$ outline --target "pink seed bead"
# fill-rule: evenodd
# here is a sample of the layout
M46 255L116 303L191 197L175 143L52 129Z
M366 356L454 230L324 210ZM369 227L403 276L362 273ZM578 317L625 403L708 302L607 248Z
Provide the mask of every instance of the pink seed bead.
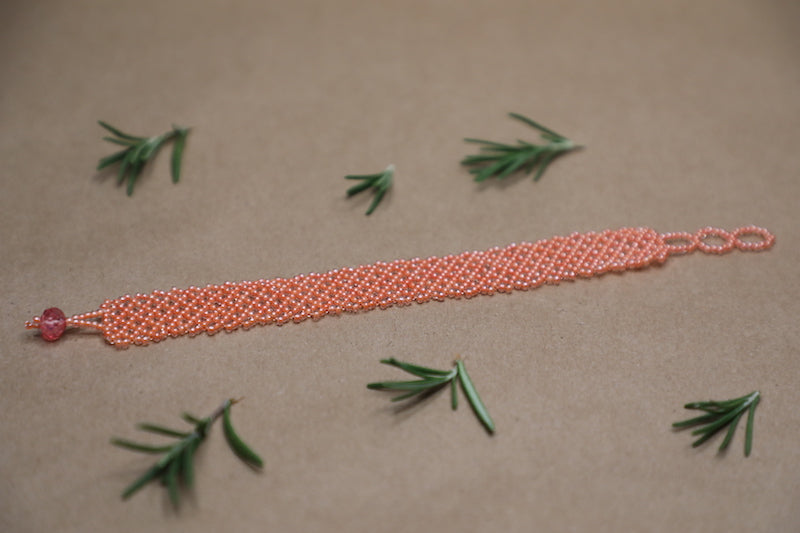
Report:
M47 309L42 313L39 324L42 338L48 341L55 341L61 337L66 328L66 315L59 309L54 307Z

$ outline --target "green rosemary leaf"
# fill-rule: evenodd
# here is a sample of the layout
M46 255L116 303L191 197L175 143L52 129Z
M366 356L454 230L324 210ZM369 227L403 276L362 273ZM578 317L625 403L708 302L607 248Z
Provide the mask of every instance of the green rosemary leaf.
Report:
M194 453L200 440L196 440L187 445L181 455L181 465L180 469L181 477L185 486L188 488L192 488L194 483Z
M716 405L716 402L702 401L704 402L691 402L684 405L684 409L706 409Z
M179 506L178 484L177 480L178 470L180 463L177 461L171 461L166 469L164 480L168 490L169 497L173 507L178 508Z
M458 370L458 375L460 379L462 387L473 409L480 420L491 434L495 432L495 426L493 421L475 388L474 385L465 368L463 362L459 359L456 363Z
M702 410L709 414L715 414L726 411L726 408L722 408L709 402L699 402L692 404L687 404L684 408L689 409Z
M560 152L551 152L542 156L538 169L533 179L535 183L541 178L544 172L552 161ZM532 171L534 165L536 164L534 163L529 168L528 172Z
M374 196L372 201L367 211L366 210L366 215L372 214L376 208L383 198L388 189L383 187L378 189Z
M477 169L473 172L476 176L474 181L480 182L484 181L500 171L503 167L505 163L501 161L492 165L486 166L480 169Z
M396 390L415 391L428 389L446 384L452 378L444 377L442 378L432 378L408 381L392 381L373 383L368 384L367 388L374 390Z
M479 154L465 157L461 164L470 166L479 164L490 161L494 161L496 159L496 155L483 155ZM472 168L468 171L473 174L480 172L481 168Z
M182 438L188 437L191 433L179 431L153 424L145 423L136 425L140 430L147 431L153 433L171 437Z
M168 466L172 462L179 459L180 455L183 450L188 439L185 439L173 445L169 451L156 462L156 465L162 468Z
M263 461L258 454L257 454L245 444L235 431L232 425L230 417L230 409L231 403L229 402L224 409L223 414L223 428L228 444L237 456L250 466L254 466L259 468L263 467Z
M185 421L191 424L196 425L201 424L202 420L195 416L187 412L183 412L181 416Z
M489 147L485 146L481 148L481 151L478 155L482 154L492 156L496 158L499 156L506 157L510 157L528 153L532 151L541 151L541 148L536 146L530 145L526 143L525 144L521 143L517 145L503 145L496 147L495 146Z
M384 173L375 173L377 174L357 175L346 175L344 179L352 180L356 180L373 181L379 179Z
M374 186L372 182L369 181L365 181L361 183L348 188L346 193L348 197L352 196L358 193L370 188Z
M116 446L143 453L156 454L164 453L170 450L173 445L166 445L158 446L142 444L123 439L113 438L110 442Z
M115 138L106 136L107 137L103 137L103 140L116 144L130 148L131 147L136 146L136 142L124 139Z
M125 180L127 173L129 169L130 163L129 155L127 153L126 156L122 161L118 172L118 176L117 183L120 184Z
M722 414L714 421L713 421L704 427L696 430L692 432L692 435L697 435L710 432L712 434L722 428L733 420L741 410L741 408L737 408Z
M136 141L140 141L144 139L144 137L139 137L123 133L118 129L113 127L107 123L103 121L98 121L99 125L106 129L110 132L118 137L125 139Z
M711 413L704 415L698 417L678 422L673 423L673 428L684 428L701 424L712 422L720 416L716 413Z
M536 129L546 134L555 139L566 139L565 137L549 129L527 117L523 116L523 115L511 112L509 116L513 118L523 122Z
M188 135L188 131L182 131L177 136L173 146L171 161L171 174L173 183L178 183L180 178L182 156L186 142L186 139Z
M701 445L707 441L715 435L722 427L721 425L715 429L711 430L711 429L701 432L703 435L692 443L692 447L697 447ZM694 432L692 434L694 435L699 434Z
M755 410L760 401L760 395L756 391L756 395L751 404L748 410L748 418L746 423L745 442L745 456L749 457L752 447L754 419Z
M738 413L732 421L729 426L728 431L724 439L719 448L719 451L726 449L733 437L739 421L745 411L739 411Z
M528 160L524 154L519 154L513 159L508 162L506 167L503 171L499 173L497 177L501 179L504 178L513 173L523 166Z
M753 401L753 395L758 393L752 393L741 397L726 401L713 401L708 403L716 406L720 408L724 408L729 407L740 404L744 404Z
M390 358L388 359L384 359L380 361L381 363L391 365L401 369L412 374L422 377L441 376L454 375L454 370L440 370L404 362L398 360L394 358Z
M486 145L480 149L484 150L512 151L516 150L514 146L503 143L474 138L465 138L464 141L466 142L479 144Z
M139 175L140 168L138 164L134 164L129 172L127 180L127 185L126 192L128 196L132 196L136 180Z
M452 410L457 410L458 405L458 401L457 384L455 379L451 379L450 383L451 387L451 404Z
M409 392L399 395L390 399L391 402L398 402L410 398L414 396L421 395L432 390L431 387L427 389L423 389L413 390Z
M717 412L721 410L725 410L743 403L752 395L747 395L742 397L724 401L712 401L692 402L685 405L684 407L688 409L698 409L705 410L709 412Z
M127 150L122 150L111 155L101 159L99 162L96 170L101 170L104 168L122 160L126 156Z
M407 399L416 395L431 392L442 387L453 379L451 377L443 378L432 378L420 380L406 381L392 381L367 384L367 388L372 390L395 391L406 391L405 393L392 398L391 401L395 402Z
M514 161L509 159L501 162L496 165L487 167L483 173L484 175L488 174L487 178L494 175L499 179L501 179L509 174L507 171L509 167Z
M123 499L127 499L139 490L145 485L159 476L164 468L154 465L135 481L124 490L121 496Z

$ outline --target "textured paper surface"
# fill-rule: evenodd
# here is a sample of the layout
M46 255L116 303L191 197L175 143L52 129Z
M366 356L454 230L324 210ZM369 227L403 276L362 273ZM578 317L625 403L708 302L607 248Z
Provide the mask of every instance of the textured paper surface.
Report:
M794 2L529 2L310 2L24 2L11 0L0 5L0 241L4 295L0 316L0 530L11 532L68 531L796 531L800 523L798 252L800 12ZM157 289L290 275L403 257L440 255L581 231L644 225L663 232L759 224L775 232L778 242L769 253L676 256L660 267L508 295L436 303L116 350L95 334L71 334L49 345L21 326L51 305L71 314L95 309L107 298ZM267 462L262 474L253 474L230 453L217 426L198 455L196 489L178 515L170 511L164 490L154 484L124 503L118 495L151 461L107 444L111 436L134 438L138 421L172 424L182 410L207 413L227 396L247 397L233 412L235 427ZM534 132L504 116L509 110L529 115L587 147L556 161L538 184L523 176L478 187L458 161L475 150L462 137L537 140ZM499 429L488 438L465 404L453 414L446 393L402 412L364 384L402 375L377 363L388 355L444 368L461 354ZM169 153L161 153L129 199L110 176L92 171L98 159L114 149L101 139L98 118L142 135L160 133L174 123L191 127L181 184L169 183ZM735 397L756 389L765 397L757 413L753 454L745 460L741 427L727 454L716 456L719 439L693 450L690 435L670 430L686 401ZM345 199L345 174L375 172L394 162L397 185L371 217L363 216L370 198Z

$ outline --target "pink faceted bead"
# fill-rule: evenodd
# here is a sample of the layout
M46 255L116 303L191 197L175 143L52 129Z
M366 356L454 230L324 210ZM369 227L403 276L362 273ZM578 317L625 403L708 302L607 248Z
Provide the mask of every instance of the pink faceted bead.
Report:
M42 338L48 341L55 341L61 337L66 328L66 316L60 309L53 307L45 310L42 314L39 323L39 327Z

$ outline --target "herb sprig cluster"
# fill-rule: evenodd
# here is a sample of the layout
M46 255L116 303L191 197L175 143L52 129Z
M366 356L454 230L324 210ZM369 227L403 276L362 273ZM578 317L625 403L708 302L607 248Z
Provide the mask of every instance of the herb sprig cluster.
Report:
M752 448L753 430L755 410L759 403L761 397L759 391L755 391L747 395L726 401L704 401L688 403L684 408L706 411L705 415L673 423L673 428L680 429L701 425L701 427L692 431L692 435L702 435L691 445L695 447L699 446L728 426L728 431L719 448L720 452L727 448L733 437L738 424L743 415L747 413L744 450L745 456L749 456Z
M98 121L100 125L112 134L103 138L108 142L126 147L121 150L101 159L98 163L97 170L101 170L112 165L119 163L119 168L117 176L118 184L126 182L126 191L129 196L133 194L135 184L145 166L159 151L167 142L174 140L171 162L171 174L173 183L177 183L180 177L183 151L190 129L173 125L172 130L157 136L149 137L136 136L125 133L103 121Z
M194 456L198 447L205 439L212 424L219 418L223 417L223 429L227 442L234 453L247 464L254 468L263 468L263 461L238 435L233 427L230 416L230 408L240 400L229 399L224 402L210 415L204 418L198 418L188 413L183 413L182 419L195 427L190 431L177 430L150 423L138 424L138 429L155 434L178 439L175 443L164 445L149 445L118 438L112 438L111 443L122 448L146 454L164 454L157 462L123 491L122 498L127 499L151 481L158 479L166 486L171 503L177 509L180 502L179 487L190 489L194 482Z
M428 394L440 389L449 384L451 391L451 406L454 411L458 406L458 397L457 386L459 382L462 389L476 415L489 433L495 433L495 425L476 389L461 359L456 360L454 368L447 370L440 370L400 361L394 358L382 359L381 363L390 365L401 369L422 379L409 381L389 381L370 383L366 387L373 390L397 391L403 393L391 399L394 402L404 400L419 395Z
M348 197L352 196L368 189L374 189L373 199L365 214L370 215L380 203L388 190L392 187L395 167L392 163L383 171L378 173L362 175L346 175L344 179L353 180L357 180L361 182L349 188L346 193Z
M500 179L505 178L518 171L523 171L529 175L538 165L538 169L533 177L534 181L538 181L552 161L559 156L579 148L573 141L525 116L515 113L509 113L510 117L520 121L538 130L542 138L547 143L539 145L520 140L515 145L467 137L464 141L481 145L480 153L467 156L461 161L462 165L469 167L469 172L475 176L475 181L482 182L492 177Z

